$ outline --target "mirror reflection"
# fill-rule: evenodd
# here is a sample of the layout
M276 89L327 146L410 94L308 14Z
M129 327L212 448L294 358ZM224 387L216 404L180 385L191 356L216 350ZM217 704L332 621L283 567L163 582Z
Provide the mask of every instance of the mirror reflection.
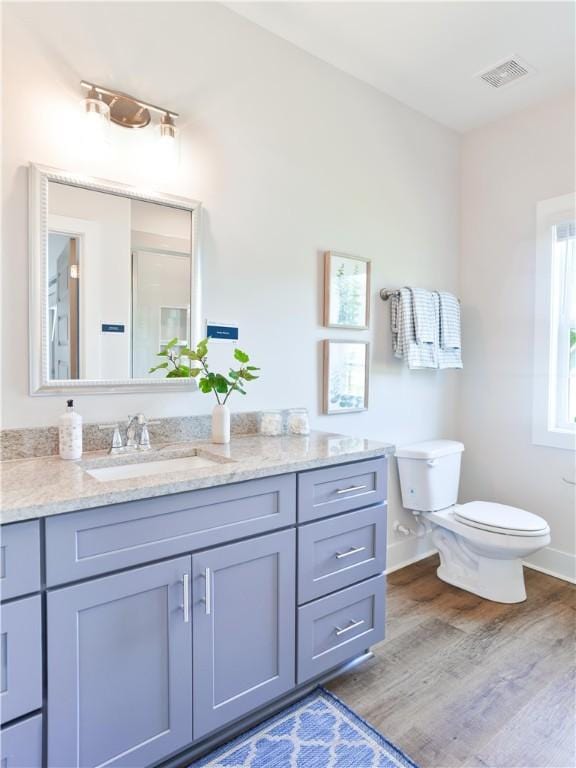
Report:
M148 374L158 352L175 336L181 344L190 344L192 297L192 215L189 210L50 181L48 185L47 292L49 355L49 377L53 380L77 379L108 380L163 378L162 371Z

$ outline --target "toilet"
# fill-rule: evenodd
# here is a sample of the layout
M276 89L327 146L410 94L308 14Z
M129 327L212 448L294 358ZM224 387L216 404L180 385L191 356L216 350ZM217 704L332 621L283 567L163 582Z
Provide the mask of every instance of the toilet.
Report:
M443 581L492 601L504 603L517 603L526 599L522 559L550 544L550 529L545 520L525 510L497 503L481 501L457 504L461 457L464 447L463 443L447 440L434 440L407 445L396 450L403 506L417 515L432 532L432 540L440 555L440 565L436 573Z

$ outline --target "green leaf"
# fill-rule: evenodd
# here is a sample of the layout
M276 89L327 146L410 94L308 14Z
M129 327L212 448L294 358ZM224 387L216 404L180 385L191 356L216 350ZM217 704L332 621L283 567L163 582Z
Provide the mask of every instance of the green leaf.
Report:
M160 369L164 369L168 367L169 363L167 361L162 363L161 363L149 369L149 373L152 373Z
M190 375L191 377L195 377L199 375L202 371L202 369L200 368L191 368L190 371Z
M208 378L205 377L199 380L199 387L202 392L205 393L210 393L214 387Z
M250 359L248 355L239 349L237 347L234 351L234 358L242 363L247 363Z
M228 391L228 383L225 377L220 374L215 374L214 379L214 385L216 392L222 394L226 394Z
M240 376L240 372L236 371L235 371L231 369L229 372L229 377L234 380L237 380Z
M258 367L254 366L246 366L246 370L251 371L262 370Z
M175 337L174 338L167 342L165 346L165 348L166 352L176 345L178 343L178 339L179 338Z
M162 350L157 353L157 356L167 357L168 356L168 352L164 350Z
M242 372L242 378L246 380L246 381L250 381L258 379L259 377L252 374L246 370Z
M189 374L189 369L185 366L181 366L172 370L167 374L166 378L188 378Z

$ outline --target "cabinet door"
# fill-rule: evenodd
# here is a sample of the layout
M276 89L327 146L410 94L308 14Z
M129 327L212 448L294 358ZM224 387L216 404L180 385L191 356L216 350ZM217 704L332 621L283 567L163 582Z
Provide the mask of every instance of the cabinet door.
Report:
M194 739L199 738L289 690L295 684L295 532L290 530L222 547L193 556L193 589Z
M190 604L185 602L188 590L191 563L189 556L61 589L48 594L48 765L53 768L91 768L97 766L132 768L152 764L192 741L192 688Z
M42 764L42 715L38 715L15 723L2 729L0 733L0 765L4 768L41 768Z
M39 595L3 604L0 608L0 710L2 723L6 722L40 708L42 704L42 632L41 599Z

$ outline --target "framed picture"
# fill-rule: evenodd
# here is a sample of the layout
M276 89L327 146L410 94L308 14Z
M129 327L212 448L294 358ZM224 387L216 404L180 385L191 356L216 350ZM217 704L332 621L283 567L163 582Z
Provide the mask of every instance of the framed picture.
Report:
M360 341L342 341L324 340L324 377L323 388L324 414L333 414L355 412L366 410L368 406L369 358L369 343Z
M324 326L331 327L366 330L369 326L370 288L370 259L329 251L325 253L324 276Z

